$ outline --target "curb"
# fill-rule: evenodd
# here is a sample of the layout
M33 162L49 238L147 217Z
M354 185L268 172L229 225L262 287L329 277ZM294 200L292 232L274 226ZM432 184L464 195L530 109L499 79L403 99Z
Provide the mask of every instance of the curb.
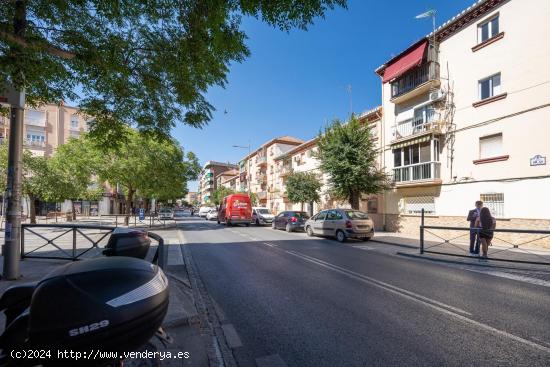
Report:
M413 249L417 249L420 247L418 246L410 245L393 242L388 241L384 240L376 239L374 236L370 241L370 242L374 242L391 245L401 247Z
M488 262L492 260L489 258L486 263L479 263L460 261L448 259L438 258L428 256L424 255L407 253L398 251L396 255L404 256L405 257L421 259L426 261L430 261L444 263L463 265L470 266L474 266L486 268L504 269L517 270L524 270L529 271L534 269L518 267L508 266L501 266L494 264Z

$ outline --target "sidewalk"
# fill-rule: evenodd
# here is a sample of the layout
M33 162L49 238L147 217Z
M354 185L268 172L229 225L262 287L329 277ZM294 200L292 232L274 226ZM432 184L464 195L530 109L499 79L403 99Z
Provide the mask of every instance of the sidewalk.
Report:
M491 257L494 257L505 260L515 260L541 262L550 262L550 251L542 249L528 249L510 248L511 246L494 245L490 247L488 254L489 258L487 261L483 261L476 257L469 257L469 244L459 242L445 243L444 240L435 241L433 236L424 242L424 250L444 253L446 254L438 254L427 252L420 254L420 242L418 237L416 238L402 234L393 232L377 232L371 241L399 247L396 251L399 255L460 264L491 267L505 268L523 270L538 270L550 272L550 265L542 265L518 263L510 261L502 261L492 260Z
M165 270L170 286L169 308L163 323L163 328L174 341L170 344L164 345L154 336L150 342L156 347L159 352L170 353L174 356L181 352L189 352L189 358L179 358L165 359L160 362L161 366L175 367L186 366L209 366L209 360L207 348L212 341L210 336L201 332L197 310L193 294L188 277L186 265L182 263L173 264L170 260ZM0 295L9 287L24 283L38 281L54 269L69 262L66 260L26 259L20 262L20 271L22 276L19 280L13 281L0 280ZM177 237L165 231L156 231L164 238L169 256L174 252L172 248L180 247ZM128 361L124 363L133 366L146 365L141 361ZM151 260L156 248L153 242L147 258ZM3 257L0 255L0 273L3 269ZM96 251L91 257L101 256L101 251ZM4 324L4 314L0 315L0 325Z

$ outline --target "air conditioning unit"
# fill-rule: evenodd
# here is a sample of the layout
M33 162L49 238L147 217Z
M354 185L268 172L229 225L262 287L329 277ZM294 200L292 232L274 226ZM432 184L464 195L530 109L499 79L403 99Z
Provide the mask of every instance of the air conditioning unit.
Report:
M439 101L445 97L445 95L442 91L438 90L437 91L431 92L429 98L431 102Z

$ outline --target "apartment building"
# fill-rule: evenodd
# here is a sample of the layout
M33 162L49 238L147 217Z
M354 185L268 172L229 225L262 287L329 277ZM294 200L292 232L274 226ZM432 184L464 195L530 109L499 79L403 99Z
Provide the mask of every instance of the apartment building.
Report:
M88 130L88 119L80 113L78 108L62 104L49 104L34 108L29 107L24 110L23 148L28 150L33 154L37 156L51 157L59 146L67 142L69 138L78 136ZM101 201L75 201L75 209L79 215L87 215L112 214L121 212L123 197L116 187L107 187ZM48 203L37 200L35 204L37 209L37 215L45 215L51 211L72 211L71 201L67 201L61 204L55 203ZM9 128L10 124L9 117L0 115L0 143L9 137ZM29 203L23 197L23 213L29 213ZM0 97L0 102L7 106L5 98Z
M234 170L237 172L238 166L234 164L212 161L207 161L203 167L199 176L199 184L198 188L199 196L199 200L201 203L205 203L209 202L212 194L218 187L218 183L216 179L219 175L223 172Z
M217 177L216 175L217 188L224 187L234 191L238 191L237 183L239 178L239 170L237 169L233 169L220 173Z
M546 194L550 181L550 167L547 162L550 151L548 140L550 133L550 70L547 66L550 55L550 43L547 39L550 32L550 0L481 0L443 24L431 34L421 39L377 69L382 81L383 127L380 137L383 149L382 163L393 175L393 188L384 194L383 209L386 229L418 234L419 213L423 208L433 224L464 226L467 212L477 200L482 200L500 220L498 227L547 227L550 223L550 196Z
M275 173L275 157L280 155L303 143L302 140L289 136L281 136L273 139L263 144L256 150L241 160L239 164L240 186L238 191L249 192L256 194L260 206L267 206L268 196L268 183L273 181Z
M200 201L198 200L199 196L197 192L188 192L186 195L184 200L191 205L193 205L193 203Z
M348 203L337 200L330 196L328 185L328 176L320 171L319 162L315 155L317 148L317 138L313 138L276 157L274 161L274 174L269 175L268 188L268 206L274 214L284 210L301 210L301 204L289 202L286 192L286 181L289 174L293 172L314 172L322 183L322 187L320 195L320 203L306 203L303 209L311 213L315 213L321 210L333 207L349 207ZM377 107L360 114L357 119L370 126L373 140L379 153L378 168L382 169L381 162L382 149L380 138L382 131L382 107ZM365 195L361 201L359 209L370 212L377 228L382 228L382 214L378 211L381 206L381 195Z

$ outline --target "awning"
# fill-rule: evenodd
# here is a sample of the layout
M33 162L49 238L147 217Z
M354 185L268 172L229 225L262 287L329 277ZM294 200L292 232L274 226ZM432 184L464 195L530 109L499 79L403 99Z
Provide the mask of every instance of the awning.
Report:
M420 44L388 65L384 71L383 80L383 84L393 79L398 77L406 72L412 68L420 65L422 61L425 51L427 45L427 41L425 41Z
M391 149L396 149L412 145L430 141L431 139L431 133L427 133L429 134L425 135L408 140L399 142L391 145Z

